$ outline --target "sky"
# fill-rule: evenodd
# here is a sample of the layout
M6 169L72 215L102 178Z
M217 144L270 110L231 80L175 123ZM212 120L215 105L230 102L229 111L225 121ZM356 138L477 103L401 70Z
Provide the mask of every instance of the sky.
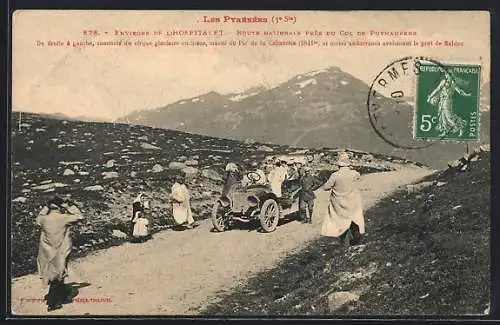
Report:
M482 63L482 83L489 81L490 59L490 21L488 12L314 12L269 12L115 11L15 11L13 19L12 80L12 109L41 113L62 113L72 116L85 116L99 118L116 119L136 110L157 108L184 98L190 98L211 91L222 93L239 92L258 85L272 87L298 74L335 66L370 84L379 72L392 61L408 56L428 56L443 61ZM370 40L410 39L420 41L438 40L461 41L464 45L460 47L288 47L265 46L261 47L123 47L47 47L47 41L80 41L93 38L83 35L83 30L107 31L109 35L97 36L93 40L124 40L128 38L113 36L114 31L186 30L223 30L222 40L244 39L248 41L253 38L236 36L236 30L257 31L271 30L288 31L353 31L412 31L417 33L417 37L365 37ZM204 15L216 17L229 16L296 16L296 24L228 23L202 23ZM318 40L355 40L364 38L342 36L326 37L324 33ZM166 37L145 36L141 38L131 36L128 40L167 40ZM276 40L280 37L261 37L252 37L258 40ZM36 41L43 41L46 46L36 46ZM307 38L302 35L295 40ZM178 41L187 39L178 37Z

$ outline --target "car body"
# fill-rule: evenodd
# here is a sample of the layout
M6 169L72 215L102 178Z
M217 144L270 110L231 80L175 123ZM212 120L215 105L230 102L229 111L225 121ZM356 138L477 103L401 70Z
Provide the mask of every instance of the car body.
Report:
M297 180L284 181L283 188L283 198L277 198L268 185L255 185L243 186L237 183L227 196L222 196L215 202L212 214L212 222L216 230L221 232L229 229L233 221L236 220L243 222L247 222L259 219L262 229L266 232L271 232L275 230L281 217L298 210L298 196L300 189Z

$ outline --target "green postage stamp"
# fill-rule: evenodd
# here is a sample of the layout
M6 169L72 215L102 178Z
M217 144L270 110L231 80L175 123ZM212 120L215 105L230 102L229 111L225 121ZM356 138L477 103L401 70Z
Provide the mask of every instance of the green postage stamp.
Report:
M462 64L447 64L439 65L431 63L421 63L419 67L419 72L416 77L416 100L414 122L414 139L469 141L479 140L480 129L479 124L480 75L481 69L480 65Z

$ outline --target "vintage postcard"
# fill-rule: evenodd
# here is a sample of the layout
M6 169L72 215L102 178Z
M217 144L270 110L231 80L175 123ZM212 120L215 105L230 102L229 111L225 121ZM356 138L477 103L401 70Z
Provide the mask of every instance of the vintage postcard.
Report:
M12 53L11 188L11 314L18 316L234 316L311 316L331 318L343 316L431 316L484 315L490 312L490 14L486 11L174 11L18 10L13 13Z

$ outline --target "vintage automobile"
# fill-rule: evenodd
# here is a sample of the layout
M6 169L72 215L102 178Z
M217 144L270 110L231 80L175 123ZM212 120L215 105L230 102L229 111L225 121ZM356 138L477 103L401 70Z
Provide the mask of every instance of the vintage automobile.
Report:
M246 186L239 184L234 184L235 188L226 196L222 196L215 202L212 213L212 222L215 229L220 232L226 231L231 228L235 221L246 222L250 222L258 219L262 228L266 232L273 232L276 228L281 218L287 215L298 211L298 195L300 190L300 186L297 180L288 180L283 183L282 198L277 198L268 185L257 184L260 178L259 174L253 172L247 173L247 178L254 181Z

